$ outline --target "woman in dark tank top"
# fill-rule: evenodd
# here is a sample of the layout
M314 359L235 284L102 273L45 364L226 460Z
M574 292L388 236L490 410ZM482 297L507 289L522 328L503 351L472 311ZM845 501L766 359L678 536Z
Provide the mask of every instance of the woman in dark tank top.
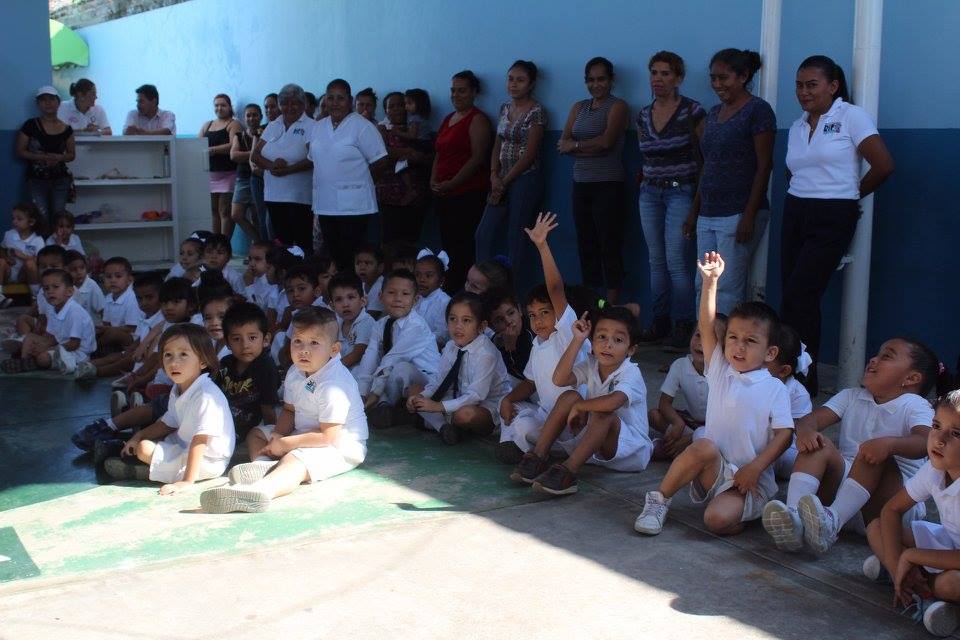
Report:
M214 233L223 233L229 238L233 235L234 223L231 216L231 207L236 179L236 165L230 158L231 139L241 130L241 125L234 117L231 99L225 94L218 94L214 99L214 111L217 119L206 122L201 129L198 137L207 139L209 159L209 180L212 222L211 229Z

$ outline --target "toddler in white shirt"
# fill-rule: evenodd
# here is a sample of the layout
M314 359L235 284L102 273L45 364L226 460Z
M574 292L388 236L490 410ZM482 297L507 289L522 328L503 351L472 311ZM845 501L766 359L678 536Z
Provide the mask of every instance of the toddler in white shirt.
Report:
M442 251L435 255L428 249L422 249L417 257L414 272L416 277L419 297L414 309L427 323L434 335L439 346L445 345L449 339L447 325L446 310L451 297L441 288L444 282L444 277L449 261L446 252Z

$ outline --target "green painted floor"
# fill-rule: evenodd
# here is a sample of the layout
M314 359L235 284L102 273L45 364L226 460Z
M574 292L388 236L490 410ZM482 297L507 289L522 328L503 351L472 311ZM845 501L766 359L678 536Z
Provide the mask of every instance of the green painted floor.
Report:
M0 471L0 557L0 582L35 577L59 577L173 561L184 557L223 553L323 534L344 534L457 512L479 512L537 500L541 497L508 481L508 469L493 460L491 443L475 441L452 447L443 446L434 434L403 428L373 434L367 462L359 469L326 482L302 488L290 496L278 499L267 513L214 515L199 512L198 491L225 482L223 478L198 484L195 492L168 497L158 496L157 486L146 483L110 483L94 473L89 454L81 454L68 440L75 428L105 413L109 389L106 380L84 385L0 377L0 455L5 463Z

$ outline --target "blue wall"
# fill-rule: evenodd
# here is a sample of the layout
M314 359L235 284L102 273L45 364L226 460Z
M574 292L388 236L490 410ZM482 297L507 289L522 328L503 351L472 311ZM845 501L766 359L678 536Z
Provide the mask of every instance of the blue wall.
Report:
M35 114L34 94L38 88L51 82L51 73L48 16L49 9L47 0L20 0L4 4L4 19L0 21L0 59L5 61L0 67L0 84L4 96L0 113L0 192L0 229L4 230L9 227L11 206L22 198L23 166L14 156L14 147L16 134L25 119Z
M535 60L543 70L537 93L551 117L545 157L550 205L564 221L557 244L563 273L572 280L579 276L569 212L569 161L551 152L571 102L583 97L582 64L590 57L603 54L615 62L618 78L615 92L628 100L634 112L649 100L644 62L658 49L674 49L686 59L689 70L683 92L709 105L715 102L708 83L706 65L713 51L726 46L759 47L760 0L686 0L670 3L651 0L603 0L586 5L572 0L458 2L424 0L413 3L385 3L378 0L286 0L281 4L259 0L196 0L81 30L91 46L91 67L57 74L58 85L65 89L71 79L86 76L97 82L102 103L117 127L133 103L133 88L146 81L158 85L163 107L176 111L180 133L192 135L211 114L212 95L228 92L237 104L257 100L291 80L318 94L331 77L345 76L356 89L371 85L379 92L421 86L431 92L439 117L449 110L446 98L451 73L471 67L486 84L479 105L491 114L506 97L502 86L505 69L517 57ZM925 338L947 358L960 351L960 337L948 330L948 319L960 316L960 300L942 293L952 274L941 257L953 249L949 242L957 233L957 209L951 188L960 134L959 92L954 65L960 54L960 1L925 0L918 2L889 1L885 7L879 126L897 162L898 171L877 196L868 349L874 349L884 337L904 331ZM772 303L779 303L779 206L783 198L784 129L800 114L793 95L793 73L804 56L825 52L850 69L854 13L852 1L810 0L784 3L777 112L780 129L774 174L774 211L768 294ZM626 240L631 294L645 302L648 295L646 255L634 204ZM836 356L839 277L825 303L825 359ZM640 164L633 137L627 145L626 161L632 170Z

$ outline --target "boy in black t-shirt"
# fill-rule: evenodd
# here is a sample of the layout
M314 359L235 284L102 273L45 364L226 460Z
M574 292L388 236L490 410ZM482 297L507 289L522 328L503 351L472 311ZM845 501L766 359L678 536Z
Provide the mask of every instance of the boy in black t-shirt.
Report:
M249 442L249 436L259 424L272 425L276 423L276 406L279 402L278 390L279 380L277 369L270 356L269 347L270 335L267 330L267 317L257 304L240 303L232 306L225 315L222 322L224 334L230 354L221 359L216 381L227 398L232 412L238 440L245 439ZM260 451L249 450L250 460L254 460Z

